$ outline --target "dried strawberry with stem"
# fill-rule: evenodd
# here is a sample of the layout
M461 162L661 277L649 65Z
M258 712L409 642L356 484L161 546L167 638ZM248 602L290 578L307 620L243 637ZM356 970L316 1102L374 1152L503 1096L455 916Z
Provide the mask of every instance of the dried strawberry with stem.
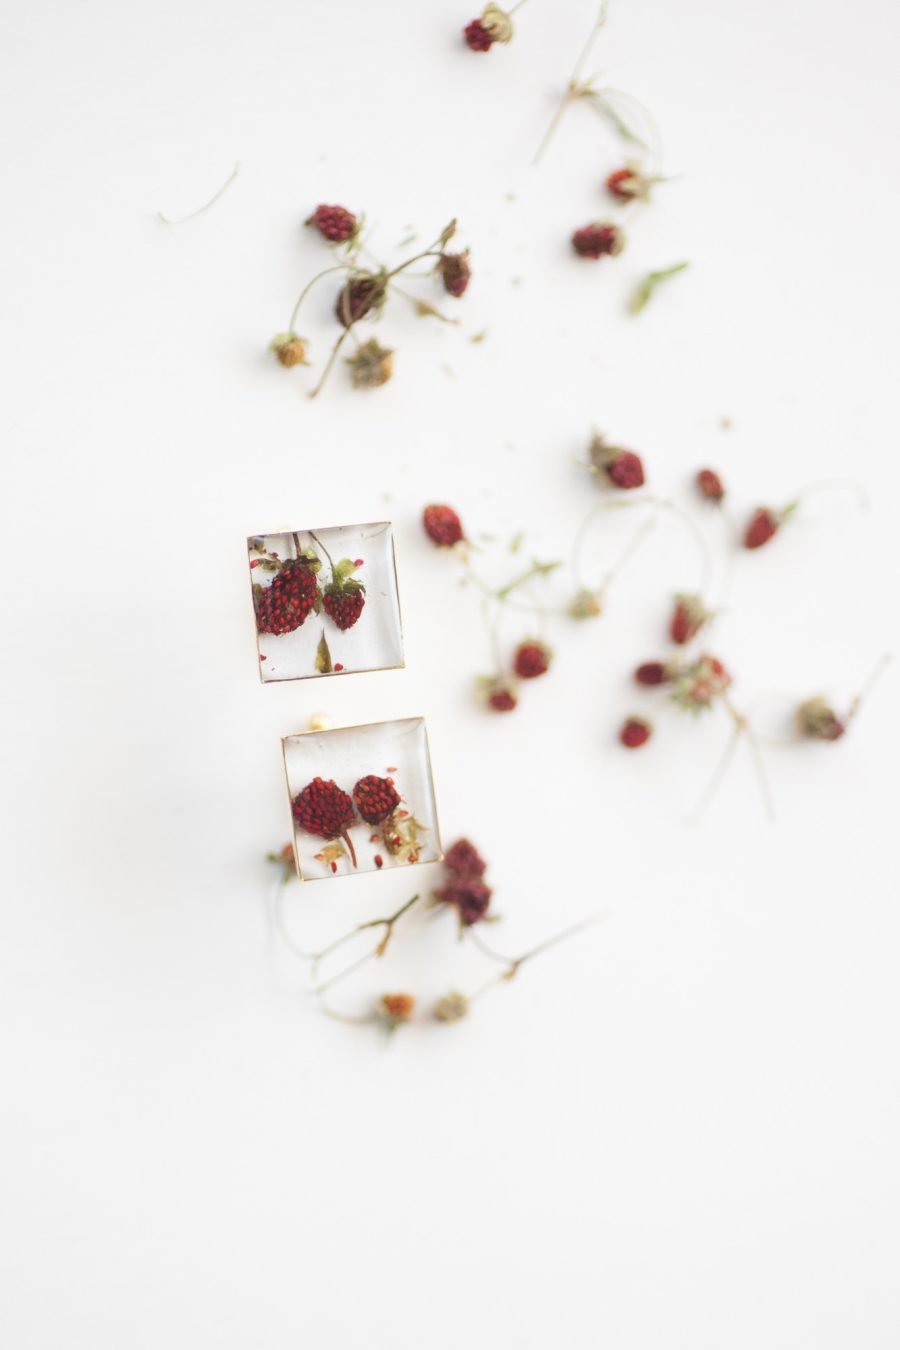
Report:
M742 536L742 544L745 550L756 550L770 542L786 523L792 519L803 502L812 495L824 490L842 490L852 492L862 510L868 508L868 499L858 484L850 479L827 479L812 484L804 488L786 505L778 509L765 506L756 507L746 524Z
M396 790L393 778L367 775L357 781L352 792L353 803L360 817L369 825L381 825L392 816L401 803L400 795Z
M672 641L678 645L687 644L703 629L712 617L712 612L703 603L700 597L695 594L677 594L669 624L669 635Z
M319 561L311 551L304 550L297 533L292 536L297 556L282 563L269 554L263 556L270 567L277 563L277 571L269 587L253 584L253 598L258 633L285 635L301 627L311 613L318 611L321 602L318 581Z
M356 853L348 831L356 822L352 798L332 780L324 780L318 775L294 797L292 803L292 811L296 826L308 834L328 840L341 839L346 846L355 869L357 863Z
M362 565L363 559L352 560L347 557L335 563L324 543L311 531L310 536L324 553L331 571L331 581L322 591L321 601L323 610L342 631L350 629L358 622L365 604L365 586L352 575Z
M506 44L512 40L514 33L511 17L527 0L520 0L506 12L494 3L488 3L479 18L473 19L463 30L464 40L469 49L475 52L487 52L495 43Z

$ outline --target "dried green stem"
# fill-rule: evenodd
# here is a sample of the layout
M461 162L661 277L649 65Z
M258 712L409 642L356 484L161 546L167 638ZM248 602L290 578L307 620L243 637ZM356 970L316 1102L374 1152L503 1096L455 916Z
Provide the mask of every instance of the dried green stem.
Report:
M197 210L177 219L170 219L161 212L157 212L157 219L167 226L174 226L186 223L198 217L206 212L217 203L238 176L240 171L240 162L236 162L233 170L225 182L209 200Z

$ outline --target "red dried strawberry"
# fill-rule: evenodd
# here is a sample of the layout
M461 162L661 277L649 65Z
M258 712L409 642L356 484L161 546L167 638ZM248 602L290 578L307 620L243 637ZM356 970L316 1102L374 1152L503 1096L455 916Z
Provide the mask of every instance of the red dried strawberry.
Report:
M514 688L508 684L501 681L492 684L487 693L487 703L492 710L505 713L514 710L518 703L518 697Z
M670 637L673 642L680 645L687 643L701 630L711 617L711 613L696 595L678 595L675 599L675 604L670 623Z
M447 293L455 298L460 298L465 292L471 278L471 269L466 252L454 254L446 253L441 255L437 267Z
M594 434L589 449L590 464L593 472L598 473L602 472L614 486L626 490L638 488L644 484L645 478L642 460L636 453L609 444L602 435Z
M444 857L444 865L447 870L459 876L476 877L482 877L488 866L470 841L464 838L459 840L450 847Z
M322 606L325 612L342 631L352 628L359 619L365 604L364 588L360 582L346 581L340 586L332 584L326 587L322 596Z
M725 497L725 489L718 473L712 469L706 468L698 471L696 478L696 487L703 498L714 502L720 502Z
M634 677L637 683L645 687L655 687L667 682L671 677L669 670L664 662L648 662L639 666L634 673Z
M552 653L546 645L536 641L530 640L520 644L515 653L513 667L516 675L521 678L528 679L536 678L545 673L549 668Z
M436 891L435 895L438 900L455 908L458 913L460 924L465 927L470 926L484 919L488 911L492 894L492 889L477 877L470 876L452 880L445 886Z
M651 180L644 175L634 165L628 165L609 174L606 180L607 190L620 201L632 201L648 195Z
M258 632L281 635L294 631L301 626L315 607L318 595L318 585L315 573L305 558L287 560L275 576L270 586L264 588L254 584L253 592Z
M467 47L476 52L485 52L489 50L496 39L489 29L485 27L480 19L474 19L463 30L464 37Z
M423 514L423 525L427 534L434 544L440 547L449 547L463 540L464 536L463 528L458 514L449 505L433 504L425 508Z
M624 723L619 734L619 738L622 744L628 749L639 748L649 740L652 733L652 727L650 723L639 717L629 717Z
M355 851L347 830L356 821L351 797L333 781L316 777L292 800L293 817L298 827L308 833L326 839L341 838L346 845L354 867L357 863Z
M330 242L345 242L357 234L358 224L356 215L342 206L320 204L305 223L315 227L324 238Z
M385 821L396 809L400 804L401 799L395 788L392 777L382 778L375 775L367 775L360 779L353 788L353 801L359 815L367 824L378 825Z
M595 260L605 256L615 256L621 252L625 244L624 234L618 226L609 222L596 222L573 232L571 243L576 253L583 258Z
M746 527L743 540L744 548L749 549L756 549L761 547L771 540L778 531L782 522L782 517L773 510L763 507L756 510L751 517Z
M815 739L831 742L838 740L845 734L847 727L846 721L840 717L825 698L818 696L807 700L797 708L795 716L798 731L803 738Z

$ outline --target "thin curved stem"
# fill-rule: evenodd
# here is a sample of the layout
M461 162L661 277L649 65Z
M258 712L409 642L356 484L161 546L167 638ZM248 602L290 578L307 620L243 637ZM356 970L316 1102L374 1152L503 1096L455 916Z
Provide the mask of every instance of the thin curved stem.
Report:
M712 776L697 802L686 819L686 824L693 826L699 822L723 781L729 768L743 730L743 726L735 725L732 730L729 740Z
M293 332L299 310L304 300L313 287L324 277L339 271L344 272L353 270L352 264L348 262L342 262L319 273L308 282L301 292L293 309L288 327L288 332Z
M233 170L225 182L209 200L198 209L180 218L170 219L161 212L157 212L157 218L164 224L168 226L176 226L192 220L203 214L216 204L239 175L241 164L237 161Z
M569 103L578 96L576 92L579 78L601 29L605 24L607 16L607 0L603 0L597 17L572 71L565 92L554 113L532 161L533 167L538 164L551 140Z
M352 324L345 328L343 332L334 345L328 360L321 376L317 384L308 396L312 399L316 398L321 391L332 369L343 344L352 330Z

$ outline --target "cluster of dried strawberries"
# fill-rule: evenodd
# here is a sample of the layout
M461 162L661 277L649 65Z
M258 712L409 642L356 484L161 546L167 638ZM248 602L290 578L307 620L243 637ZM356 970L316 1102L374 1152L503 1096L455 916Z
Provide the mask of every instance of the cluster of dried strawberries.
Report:
M459 300L466 292L472 274L467 250L451 251L448 247L456 232L456 221L451 221L434 242L391 268L375 259L364 241L362 217L339 205L320 204L305 223L340 255L337 262L317 274L301 291L286 330L275 335L269 347L285 368L308 365L309 341L297 332L296 326L301 306L313 287L325 276L338 279L333 311L338 330L320 378L309 396L314 398L320 391L348 338L356 345L353 354L346 359L354 389L378 388L392 379L395 353L373 337L363 342L355 331L361 322L380 318L391 296L396 294L413 304L418 315L450 321L431 302L400 289L398 280L417 262L432 262L432 274L446 295Z
M348 857L353 868L357 868L357 853L349 831L361 823L369 827L368 842L384 849L391 857L410 864L417 862L424 828L403 805L393 777L368 774L360 778L349 793L332 780L315 777L292 799L292 813L296 827L306 833L330 842L316 857L336 874L340 858ZM384 861L380 852L374 854L375 867L382 868Z
M734 740L743 735L751 743L768 805L759 741L746 714L737 708L731 698L732 677L723 661L709 651L686 651L698 639L706 639L717 613L705 594L709 572L706 549L696 525L679 509L636 490L646 487L646 471L642 456L594 433L588 447L586 468L611 495L609 506L619 494L630 494L619 504L641 505L652 511L673 511L694 536L703 565L703 587L673 595L667 623L667 637L676 651L671 657L644 661L634 672L635 684L644 690L663 689L677 708L695 714L722 707L731 721ZM422 516L426 534L437 547L451 549L461 562L465 580L472 582L480 594L487 613L500 614L512 608L544 621L553 614L583 620L600 616L615 566L599 585L588 585L580 574L577 547L573 555L571 591L562 604L539 604L529 597L528 585L563 568L563 563L536 561L500 588L487 585L473 565L472 552L458 513L448 505L428 505ZM495 657L494 673L479 677L478 685L485 707L495 712L508 713L518 707L522 682L541 677L549 671L554 654L547 640L524 633L505 659L497 635L497 617L489 631ZM838 481L814 485L781 507L755 506L736 530L735 545L750 553L768 544L793 520L803 501L816 489L828 486L854 486ZM835 709L828 700L819 695L800 701L793 712L797 739L839 740L860 705L861 694L844 713ZM621 722L618 734L621 745L630 750L641 748L652 738L653 724L644 714L632 713ZM697 471L693 484L699 501L722 508L727 494L720 474L709 467ZM601 504L586 519L576 537L579 541ZM628 552L639 542L639 530Z
M388 1033L416 1020L446 1024L458 1023L469 1015L477 1001L492 990L509 982L523 965L594 922L599 915L550 936L535 947L515 957L503 955L487 945L477 936L476 927L498 920L490 910L492 890L486 881L487 864L476 847L466 838L461 838L445 852L442 881L426 898L416 894L389 917L364 922L343 933L316 952L299 946L286 929L280 903L276 908L276 922L287 949L311 965L312 990L324 1012L344 1022L381 1025ZM415 908L448 909L456 914L459 936L471 942L483 957L499 966L499 971L468 995L453 988L428 1004L411 992L396 990L382 993L360 1014L342 1011L330 1002L331 993L367 964L384 956L401 921ZM337 834L349 827L350 797L334 785L317 779L304 790L315 801L303 815L316 832L326 829ZM369 815L380 817L387 808L391 793L384 792L384 784L391 780L363 779L353 791L354 802L362 784L361 796ZM332 972L324 969L347 944L368 932L380 934L369 952ZM268 858L282 868L282 886L294 876L294 849L290 844ZM281 885L278 892L279 903L284 895Z

